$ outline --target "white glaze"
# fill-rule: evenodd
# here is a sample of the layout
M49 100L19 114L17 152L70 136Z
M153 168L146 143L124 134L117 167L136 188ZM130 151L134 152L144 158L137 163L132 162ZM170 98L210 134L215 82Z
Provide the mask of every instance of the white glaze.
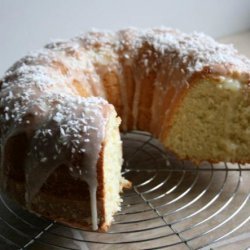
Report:
M235 79L228 78L224 78L222 82L217 85L219 87L217 88L225 89L233 91L237 91L241 89L242 88L242 84L239 80Z
M213 39L198 33L187 34L174 30L162 28L144 30L130 29L119 31L119 36L112 32L91 32L73 39L49 44L45 49L20 60L7 72L2 81L0 97L0 106L3 110L0 115L1 127L0 137L1 141L1 158L0 177L4 184L4 147L10 135L23 131L27 134L30 144L30 149L26 161L26 171L27 203L31 202L51 173L61 164L67 164L72 170L72 175L87 182L90 190L93 230L97 228L96 190L97 186L96 173L96 166L104 137L106 120L103 109L109 104L100 98L81 98L71 83L75 80L80 82L90 95L106 96L101 82L102 70L97 70L101 67L107 67L107 69L119 69L118 60L119 56L126 58L133 69L133 75L136 84L133 103L134 129L136 129L138 113L138 107L142 85L133 60L145 42L149 43L157 52L159 59L166 63L168 69L164 82L160 87L171 84L178 88L186 85L190 77L195 73L201 71L207 66L222 65L226 67L231 64L233 70L244 72L250 72L250 63L248 59L238 55L236 50L229 46L216 43ZM126 95L122 92L122 102L125 107L123 114L126 119L128 103ZM239 84L235 82L222 85L222 87L235 89L239 89ZM72 164L75 156L82 154L82 161L77 165ZM184 68L186 73L175 79L176 74ZM157 109L160 105L155 95L153 103ZM150 68L145 58L144 66L145 73ZM125 83L121 83L121 90L126 92ZM171 103L176 98L177 92ZM122 70L116 73L121 74Z

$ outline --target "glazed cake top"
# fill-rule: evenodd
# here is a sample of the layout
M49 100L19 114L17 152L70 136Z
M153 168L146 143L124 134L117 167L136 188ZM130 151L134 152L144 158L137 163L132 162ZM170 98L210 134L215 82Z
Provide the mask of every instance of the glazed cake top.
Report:
M27 200L31 200L39 190L48 177L58 165L65 162L70 166L70 170L75 177L84 179L91 185L96 187L96 166L102 142L105 136L104 128L106 124L108 113L114 108L100 97L91 97L87 98L80 96L73 84L74 81L85 84L89 94L97 95L102 92L101 79L101 73L96 71L96 65L100 64L111 68L121 60L128 64L133 64L136 56L145 45L143 63L146 70L155 66L149 63L148 56L155 54L155 64L165 61L169 64L168 75L181 74L180 80L171 82L178 87L178 85L188 84L190 77L197 72L201 72L206 68L214 72L218 71L225 75L230 74L231 77L239 77L243 81L249 84L250 61L246 57L242 56L230 45L224 45L201 33L186 34L176 30L164 28L140 30L132 28L113 32L105 32L93 31L66 41L50 43L44 49L26 56L13 65L6 73L1 81L0 105L1 109L0 118L1 123L0 136L3 155L5 145L10 137L25 131L30 141L26 164ZM80 154L85 156L80 165L78 161L74 160ZM37 172L41 178L39 183L34 176ZM91 81L95 91L88 86L87 81ZM1 170L3 176L3 160Z

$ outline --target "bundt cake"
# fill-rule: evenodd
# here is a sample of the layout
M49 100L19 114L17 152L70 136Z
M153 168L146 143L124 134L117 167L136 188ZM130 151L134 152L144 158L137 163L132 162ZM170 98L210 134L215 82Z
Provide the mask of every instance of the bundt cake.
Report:
M121 177L122 153L119 126L121 120L121 131L140 130L151 132L170 151L174 153L181 159L190 159L195 162L208 161L213 162L226 161L242 163L250 163L250 61L237 53L233 46L219 44L211 38L199 33L185 34L176 30L161 28L157 29L139 30L130 28L116 32L103 32L93 31L67 41L50 43L42 50L22 58L9 69L1 80L0 103L1 128L0 132L1 148L1 163L0 174L1 190L28 209L43 216L77 227L84 228L92 226L93 230L107 230L111 223L115 212L119 210L121 201L119 193L124 187L129 187L130 183Z

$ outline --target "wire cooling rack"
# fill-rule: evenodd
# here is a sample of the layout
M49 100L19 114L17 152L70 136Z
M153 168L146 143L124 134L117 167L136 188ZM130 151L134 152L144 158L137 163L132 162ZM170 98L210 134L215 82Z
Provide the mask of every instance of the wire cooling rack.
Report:
M240 249L247 249L250 245L250 170L249 165L229 164L225 163L215 164L204 163L198 167L188 162L179 161L165 152L161 145L149 134L142 132L135 131L123 135L125 161L123 166L124 176L133 182L133 188L123 194L122 210L115 217L115 221L107 234L80 230L64 226L56 222L49 221L29 213L2 195L0 201L0 249L36 249L40 250L77 249L197 249Z

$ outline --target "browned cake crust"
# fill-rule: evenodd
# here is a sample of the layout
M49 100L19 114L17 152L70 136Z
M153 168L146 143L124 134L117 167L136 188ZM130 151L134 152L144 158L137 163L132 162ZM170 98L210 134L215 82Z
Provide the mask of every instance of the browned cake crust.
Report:
M25 207L48 218L76 227L88 228L93 221L93 203L96 198L99 223L99 230L107 230L111 222L107 215L114 214L106 210L107 194L105 188L106 169L104 152L109 139L107 135L109 118L116 116L114 108L122 119L121 131L127 131L133 129L148 131L161 141L165 147L183 159L189 159L198 163L205 160L212 162L225 161L244 163L250 162L250 140L248 131L250 115L250 61L228 45L219 44L203 34L185 34L172 29L158 28L145 30L127 29L116 32L91 32L71 40L48 44L42 51L25 57L12 66L1 81L1 104L0 108L1 128L0 137L2 146L0 176L2 190ZM223 104L227 112L218 107ZM96 196L92 191L97 187Z
M91 222L91 214L89 189L87 183L78 179L73 178L69 171L69 169L65 164L57 168L51 175L44 184L37 196L35 197L30 205L29 210L41 215L49 219L58 221L71 226L89 230ZM25 167L24 163L25 161L24 157L27 150L27 141L24 135L20 135L13 138L9 143L9 148L6 149L6 154L13 159L8 163L12 163L8 167L8 171L5 172L7 179L6 190L10 197L15 200L24 207L26 207L25 194ZM98 189L97 193L98 209L100 221L99 226L101 230L106 227L104 219L104 199L105 195L103 187L103 150L101 150L97 166Z

